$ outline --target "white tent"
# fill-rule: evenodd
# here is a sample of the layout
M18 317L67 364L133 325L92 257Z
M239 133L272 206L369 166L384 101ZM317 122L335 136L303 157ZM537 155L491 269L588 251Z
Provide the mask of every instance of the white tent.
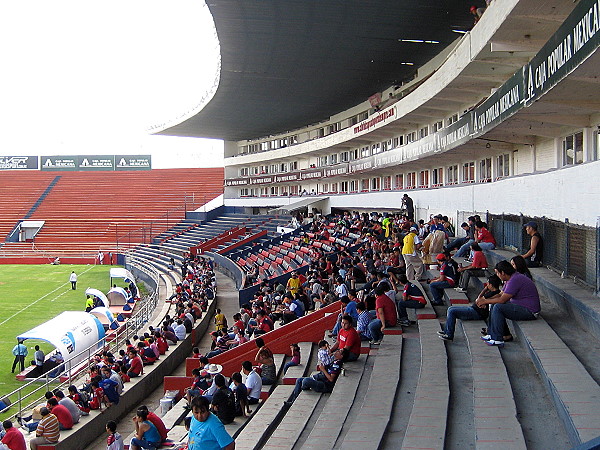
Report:
M109 328L113 329L118 326L118 323L109 309L105 307L97 307L93 309L88 313L95 316L103 325L107 325Z
M78 363L89 357L88 352L78 355L79 353L101 340L105 337L105 331L102 324L98 318L83 311L65 311L52 319L28 331L17 336L18 340L36 339L48 342L61 352L65 362L70 361L74 364ZM96 346L100 349L103 345L103 340Z
M128 303L130 296L123 288L119 287L113 287L107 294L108 299L111 306L122 306Z
M135 279L131 272L124 268L116 267L110 269L111 286L113 284L112 281L113 278L121 278L127 283L132 283L135 287L135 292L140 293L135 282Z
M91 295L97 297L101 299L105 307L108 308L110 305L109 300L105 294L99 290L97 289L91 288L87 288L85 292L86 295Z

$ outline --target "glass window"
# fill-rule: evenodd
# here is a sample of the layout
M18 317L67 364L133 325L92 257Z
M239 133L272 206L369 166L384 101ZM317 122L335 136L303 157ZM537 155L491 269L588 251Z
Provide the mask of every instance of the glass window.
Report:
M381 187L381 181L380 177L375 177L371 179L371 190L379 191Z
M384 177L383 178L383 189L386 190L391 190L392 177L390 176L386 176Z
M411 172L407 174L407 183L406 188L409 189L414 189L416 186L416 172Z
M470 183L475 181L475 163L473 162L467 162L469 163L464 163L462 167L463 171L462 176L462 182L465 183Z
M443 185L443 168L432 169L432 187L440 186Z
M479 181L482 182L490 182L492 178L492 175L491 158L487 158L480 161L480 166Z
M394 188L397 190L402 190L404 187L404 175L402 174L398 174L396 175L395 176L395 181Z
M419 172L419 177L418 182L419 188L428 188L429 186L429 171L427 170L423 170Z
M583 132L579 132L568 136L563 139L562 147L563 157L563 166L583 163Z

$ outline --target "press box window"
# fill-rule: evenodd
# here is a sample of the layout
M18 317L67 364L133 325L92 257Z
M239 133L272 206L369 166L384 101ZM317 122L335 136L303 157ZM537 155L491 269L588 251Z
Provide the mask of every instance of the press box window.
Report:
M583 163L583 132L579 132L572 135L570 135L564 138L562 144L563 166Z

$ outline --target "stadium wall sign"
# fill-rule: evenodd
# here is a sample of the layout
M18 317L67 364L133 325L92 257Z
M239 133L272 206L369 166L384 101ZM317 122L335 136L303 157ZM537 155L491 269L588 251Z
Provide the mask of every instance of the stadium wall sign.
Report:
M456 122L415 142L345 164L340 164L323 168L303 170L275 176L266 176L226 179L225 186L236 186L248 184L267 184L278 182L324 178L367 172L387 167L391 167L455 148L472 139L483 135L520 110L529 106L567 76L596 51L600 43L600 0L584 0L579 3L561 26L530 62L516 72L478 107L465 114ZM362 134L382 126L396 119L396 104L353 127L354 134ZM284 179L294 173L294 178Z
M38 169L38 156L0 156L0 170L30 169Z
M40 166L41 170L48 171L103 171L126 170L151 170L151 155L80 155L76 156L70 155L57 155L55 156L42 156Z

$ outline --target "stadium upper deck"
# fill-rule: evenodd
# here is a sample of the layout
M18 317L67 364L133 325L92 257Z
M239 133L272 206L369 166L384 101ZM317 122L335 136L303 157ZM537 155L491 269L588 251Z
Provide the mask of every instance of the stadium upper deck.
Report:
M226 143L225 192L226 204L233 206L273 208L298 202L297 196L311 194L328 197L319 206L326 211L332 208L388 208L400 205L400 195L410 189L416 206L424 215L439 209L521 213L561 219L592 226L596 224L597 213L591 205L598 204L598 194L589 189L587 180L597 174L600 114L598 75L598 3L590 0L575 4L548 0L493 1L474 29L420 70L416 79L403 87L391 86L382 93L383 102L370 109L366 102L332 117L329 121L292 132L255 140ZM550 195L541 195L549 186L553 189Z

